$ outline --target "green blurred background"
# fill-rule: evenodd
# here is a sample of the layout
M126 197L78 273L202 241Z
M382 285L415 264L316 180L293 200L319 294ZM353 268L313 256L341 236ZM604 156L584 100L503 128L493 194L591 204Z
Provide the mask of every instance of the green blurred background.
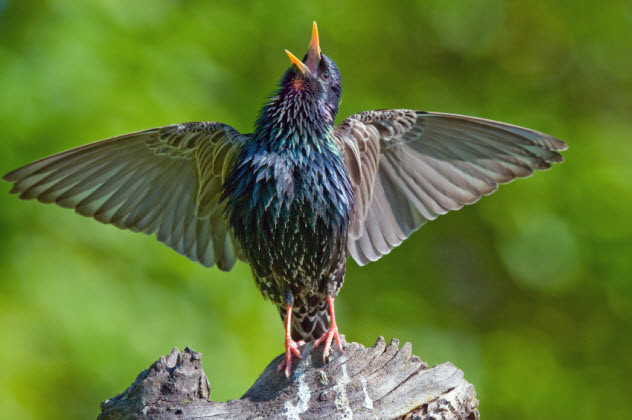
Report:
M510 185L474 205L431 222L381 261L362 268L350 262L345 286L337 301L338 322L348 339L371 346L379 335L413 342L413 351L431 364L451 360L477 388L483 418L629 418L632 356L632 182L632 4L628 1L579 1L501 0L392 2L388 1L251 2L89 0L85 1L0 0L0 172L4 173L36 159L81 144L127 132L184 121L217 120L249 133L258 110L289 64L283 48L302 56L308 43L313 18L319 23L323 51L338 63L345 83L339 119L366 109L397 107L475 115L530 127L557 136L570 144L565 163ZM106 226L54 206L22 201L8 194L9 184L0 184L0 408L6 418L93 418L99 413L99 402L126 388L139 372L176 345L201 351L216 401L240 397L272 358L282 351L283 329L275 308L259 296L246 265L240 264L229 274L197 266L151 238Z

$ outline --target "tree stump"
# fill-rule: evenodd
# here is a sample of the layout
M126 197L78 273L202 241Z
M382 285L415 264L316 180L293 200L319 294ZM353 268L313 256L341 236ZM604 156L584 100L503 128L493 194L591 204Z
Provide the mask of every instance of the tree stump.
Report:
M465 380L463 372L448 362L431 368L417 357L411 354L411 344L407 343L399 350L399 340L393 339L388 346L381 336L373 347L366 348L357 343L346 343L343 338L343 353L333 347L329 362L324 364L322 358L322 346L312 350L310 342L303 349L304 359L295 362L291 376L288 380L282 372L276 372L283 354L273 360L241 399L222 403L210 401L210 386L201 364L201 354L187 348L181 352L174 348L172 352L156 361L149 369L140 373L134 383L124 392L102 403L99 419L293 419L480 419L475 388Z

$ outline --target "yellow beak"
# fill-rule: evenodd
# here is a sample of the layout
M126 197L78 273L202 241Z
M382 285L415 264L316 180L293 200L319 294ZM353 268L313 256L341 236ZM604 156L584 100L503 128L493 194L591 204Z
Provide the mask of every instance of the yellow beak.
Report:
M317 25L315 21L313 21L312 33L310 42L307 54L308 58L317 58L320 60L321 49L320 48L318 30Z
M311 38L306 57L306 63L304 63L286 49L285 51L293 64L304 74L312 74L316 72L321 58L321 51L319 42L318 29L315 20L313 23Z
M297 66L297 67L303 74L310 73L311 73L310 69L300 60L295 56L288 50L286 49L285 51L287 54L290 60L293 64Z

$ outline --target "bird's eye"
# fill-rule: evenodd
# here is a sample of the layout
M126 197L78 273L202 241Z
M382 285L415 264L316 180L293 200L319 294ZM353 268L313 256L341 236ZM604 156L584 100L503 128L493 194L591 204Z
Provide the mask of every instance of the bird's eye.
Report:
M321 73L321 77L324 81L325 80L329 79L330 75L328 71L325 71Z

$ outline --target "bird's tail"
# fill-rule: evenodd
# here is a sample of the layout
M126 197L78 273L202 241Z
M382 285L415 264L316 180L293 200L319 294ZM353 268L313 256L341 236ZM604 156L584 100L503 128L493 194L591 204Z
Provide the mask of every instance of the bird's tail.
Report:
M297 341L302 340L306 342L312 341L318 339L329 329L330 317L328 309L327 301L322 299L316 299L315 296L312 302L311 300L305 305L295 305L292 312L291 335L293 340ZM279 311L285 325L286 312L285 308L279 307Z

